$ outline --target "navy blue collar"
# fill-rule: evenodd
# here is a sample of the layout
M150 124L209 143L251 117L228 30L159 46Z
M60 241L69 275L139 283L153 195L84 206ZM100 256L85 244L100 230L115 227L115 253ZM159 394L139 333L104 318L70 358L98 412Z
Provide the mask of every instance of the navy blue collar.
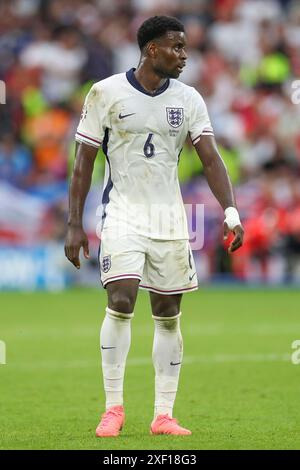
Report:
M129 83L135 88L139 91L147 95L152 97L160 95L162 93L168 88L170 81L171 80L167 79L163 86L158 89L155 93L151 93L144 89L140 83L139 83L134 74L135 68L133 68L126 72L126 77Z

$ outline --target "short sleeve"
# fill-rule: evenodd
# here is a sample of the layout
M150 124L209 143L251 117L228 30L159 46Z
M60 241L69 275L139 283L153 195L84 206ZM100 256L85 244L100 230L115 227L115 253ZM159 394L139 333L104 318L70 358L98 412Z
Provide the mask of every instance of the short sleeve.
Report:
M201 95L194 89L193 91L191 107L191 114L189 131L193 145L195 145L200 139L202 135L214 135L212 126L209 117L206 105Z
M75 138L77 142L81 142L98 148L102 143L107 125L106 121L107 119L107 111L103 95L100 88L94 84L86 97L83 107L79 124L76 133Z

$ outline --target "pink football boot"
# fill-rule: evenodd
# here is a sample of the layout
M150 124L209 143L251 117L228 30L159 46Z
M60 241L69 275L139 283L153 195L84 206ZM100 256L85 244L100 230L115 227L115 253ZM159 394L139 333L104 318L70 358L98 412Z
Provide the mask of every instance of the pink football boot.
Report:
M100 422L96 429L96 437L114 437L118 436L125 422L125 415L123 406L114 406L110 408L103 414Z
M191 435L192 433L191 431L180 426L175 418L170 418L167 414L163 414L156 417L151 424L150 430L151 434L156 435L166 434L171 435Z

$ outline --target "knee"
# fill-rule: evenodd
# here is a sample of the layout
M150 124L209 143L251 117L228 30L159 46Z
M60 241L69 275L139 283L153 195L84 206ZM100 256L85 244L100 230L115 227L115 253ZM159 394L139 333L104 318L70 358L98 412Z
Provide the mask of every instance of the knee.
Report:
M182 296L181 294L170 295L168 296L153 294L149 297L151 298L151 303L153 316L156 317L166 318L179 316L180 312L180 308Z
M109 308L115 311L123 313L127 313L129 314L133 312L134 308L134 300L129 294L120 292L116 292L111 295L111 296L108 303Z
M169 305L159 304L154 308L153 315L155 317L167 318L179 316L180 312L180 307L177 305Z

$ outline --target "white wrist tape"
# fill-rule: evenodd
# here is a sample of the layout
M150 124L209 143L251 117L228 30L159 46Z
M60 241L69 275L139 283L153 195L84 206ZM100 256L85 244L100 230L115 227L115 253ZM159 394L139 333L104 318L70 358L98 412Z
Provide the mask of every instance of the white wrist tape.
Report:
M241 224L239 216L239 214L236 208L232 207L227 207L224 212L225 214L225 218L224 222L226 222L230 230L233 230L236 226Z

